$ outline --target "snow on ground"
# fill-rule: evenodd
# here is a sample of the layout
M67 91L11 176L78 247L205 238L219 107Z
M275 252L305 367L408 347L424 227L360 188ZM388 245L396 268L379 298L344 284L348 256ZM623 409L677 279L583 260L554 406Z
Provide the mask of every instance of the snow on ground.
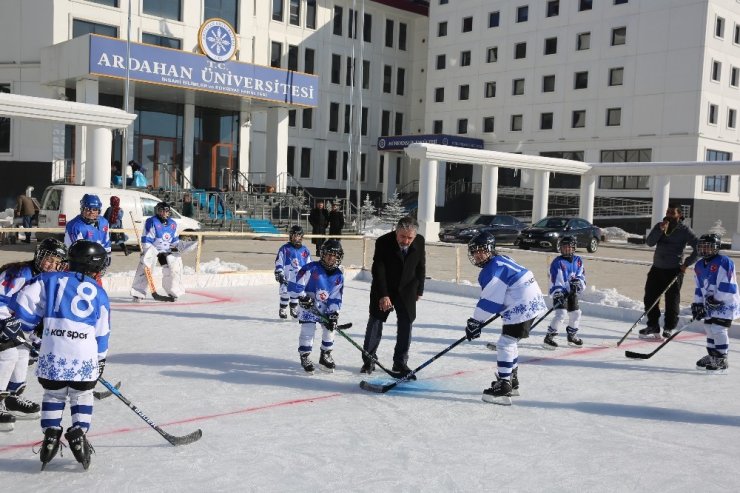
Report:
M96 450L90 469L85 473L67 449L42 472L31 446L41 438L38 421L19 422L14 432L0 434L0 475L14 492L84 489L92 491L181 492L219 491L290 492L492 491L739 491L740 479L734 470L740 451L740 386L736 374L709 377L694 369L694 362L704 354L704 336L696 332L686 331L650 360L626 360L624 349L648 353L656 346L631 336L619 349L612 347L632 324L585 315L581 325L585 348L548 351L540 347L547 320L521 343L520 365L521 395L510 408L482 403L481 392L495 376L495 354L484 345L497 339L501 325L486 328L481 339L461 344L419 372L419 381L402 384L382 396L359 389L360 352L338 336L334 353L338 372L305 376L297 360L298 324L277 319L277 289L272 285L195 291L176 303L129 303L126 294L112 294L114 328L105 378L123 382L122 393L168 433L185 434L201 427L204 437L195 444L174 448L114 396L96 402L90 439ZM415 368L460 338L476 298L427 291L420 302L409 364ZM361 344L367 314L368 282L349 280L340 322L353 322L347 334ZM390 367L395 331L393 315L379 352L380 361ZM31 378L28 395L38 401L41 387ZM375 373L370 381L387 382L382 373ZM734 361L736 340L732 341L730 361ZM314 355L318 360L318 335Z

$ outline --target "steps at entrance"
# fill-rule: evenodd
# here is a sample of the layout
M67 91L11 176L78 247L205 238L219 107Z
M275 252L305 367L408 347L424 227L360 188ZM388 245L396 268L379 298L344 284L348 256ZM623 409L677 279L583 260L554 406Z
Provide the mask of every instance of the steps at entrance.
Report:
M258 233L267 233L280 234L284 232L280 230L275 227L275 226L270 220L264 219L259 219L247 218L246 222L253 232Z

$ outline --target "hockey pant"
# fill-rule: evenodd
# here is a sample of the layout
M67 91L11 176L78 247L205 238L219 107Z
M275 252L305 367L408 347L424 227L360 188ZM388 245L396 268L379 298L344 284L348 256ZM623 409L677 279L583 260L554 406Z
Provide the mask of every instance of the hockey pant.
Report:
M704 325L706 336L706 345L707 349L714 349L724 355L728 354L729 344L728 327L715 323L716 321L727 322L724 320L708 319Z
M565 309L555 309L553 318L547 331L556 333L560 332L563 327L566 316L566 314L569 320L568 326L574 329L578 330L582 312L579 308L570 312Z
M92 387L88 390L77 390L68 386L65 386L58 389L45 389L42 401L41 412L41 424L42 430L53 427L62 428L62 419L67 399L69 399L72 421L70 428L77 426L81 428L86 432L89 430L93 411L94 398Z
M287 284L279 284L280 307L287 307L289 303L293 307L297 306L298 302L298 296L290 296L288 289Z
M19 346L5 351L0 352L0 390L7 390L12 395L18 394L25 387L26 383L30 353L28 348L24 346ZM15 357L11 354L5 355L10 352L15 352Z
M183 269L182 260L180 254L176 252L171 252L166 257L166 264L162 266L163 277L162 282L162 286L166 293L175 297L180 297L186 292L182 284L182 275ZM145 270L147 266L152 273L154 265L158 263L158 253L155 248L150 247L141 255L139 264L136 271L130 295L142 298L145 297L149 286Z
M308 353L312 351L317 322L301 322L300 326L299 345L298 350L299 354ZM334 332L329 330L322 326L322 337L321 350L331 350L333 347L335 336Z

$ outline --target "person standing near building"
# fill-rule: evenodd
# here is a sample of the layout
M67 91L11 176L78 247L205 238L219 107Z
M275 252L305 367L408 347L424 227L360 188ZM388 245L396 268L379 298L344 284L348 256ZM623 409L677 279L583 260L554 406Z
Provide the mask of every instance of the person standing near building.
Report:
M32 228L33 218L37 211L36 207L30 193L19 195L17 199L17 205L15 211L17 217L21 217L23 227L28 229ZM24 243L31 243L31 233L29 232L25 234ZM33 188L28 187L32 192Z
M332 205L331 211L329 213L329 234L334 237L341 236L345 221L344 220L344 216L341 210L339 210L338 205L335 201Z
M663 337L669 337L677 326L680 307L680 293L684 272L697 260L697 237L691 229L682 222L683 218L680 208L677 204L669 203L664 219L653 227L647 236L646 245L656 247L653 258L653 263L647 277L645 285L644 304L647 315L647 327L639 330L639 339L661 340L659 321L660 317L660 294L665 291L665 305ZM683 260L684 251L687 245L691 247L692 251L690 255Z
M393 360L393 371L404 375L412 372L407 365L411 339L412 325L416 317L416 302L423 295L426 269L425 240L423 236L418 234L418 222L409 215L399 220L394 231L385 234L376 239L372 268L372 280L370 296L369 314L364 341L364 349L374 357L381 341L383 326L392 310L395 310L397 319L397 334ZM374 362L363 355L362 373L371 374L375 368Z
M312 234L319 235L325 235L327 227L329 223L329 215L325 208L325 205L323 201L318 201L315 208L310 212L308 220L312 227ZM312 243L316 245L316 256L319 257L321 250L321 246L325 240L324 238L313 238Z

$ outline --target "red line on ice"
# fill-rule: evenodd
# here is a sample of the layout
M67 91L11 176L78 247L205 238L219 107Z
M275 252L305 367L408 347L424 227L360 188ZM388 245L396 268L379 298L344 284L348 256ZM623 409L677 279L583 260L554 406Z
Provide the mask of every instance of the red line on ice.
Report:
M207 304L212 304L227 303L237 301L236 299L217 295L209 293L196 291L188 291L188 293L207 298L205 301L178 301L174 303L166 302L158 302L148 301L140 303L131 302L121 303L111 303L112 308L143 308L145 309L153 307L161 308L166 307L177 308L175 307L202 305Z

